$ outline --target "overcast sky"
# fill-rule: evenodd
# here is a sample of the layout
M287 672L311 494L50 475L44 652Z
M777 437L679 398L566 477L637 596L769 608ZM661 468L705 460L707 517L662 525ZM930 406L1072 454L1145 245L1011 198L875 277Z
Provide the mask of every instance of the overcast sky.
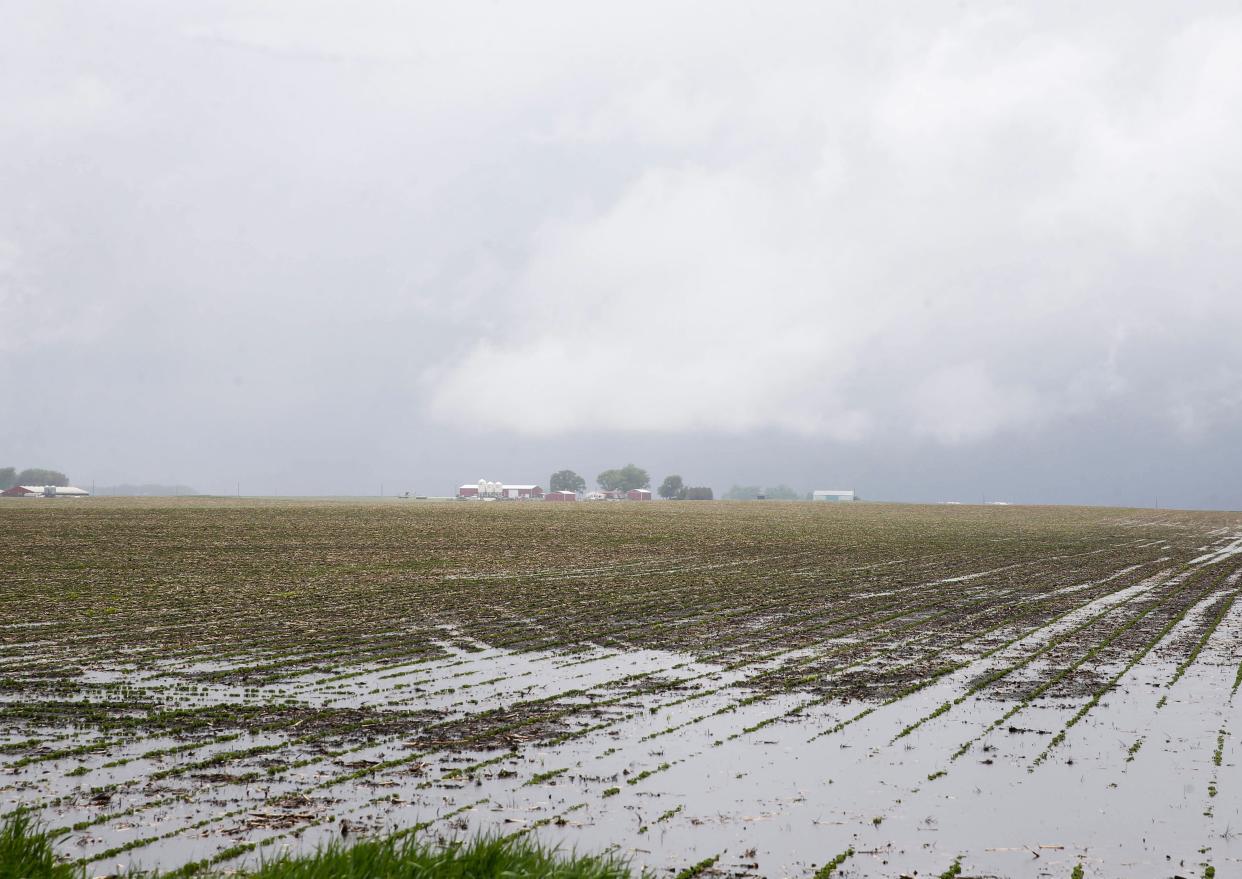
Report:
M540 482L564 466L587 475L629 462L725 490L732 482L854 489L869 498L1242 506L1242 11L1237 3L741 3L77 2L0 0L0 465L58 467L79 483L172 482L253 493L445 493L477 478Z

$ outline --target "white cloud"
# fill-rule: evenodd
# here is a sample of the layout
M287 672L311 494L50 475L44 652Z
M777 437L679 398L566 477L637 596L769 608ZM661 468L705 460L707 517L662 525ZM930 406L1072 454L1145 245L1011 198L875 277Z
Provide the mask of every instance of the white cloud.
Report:
M750 3L617 5L464 3L433 6L384 0L86 6L43 0L0 32L0 236L0 373L40 377L18 389L30 401L73 399L96 425L144 400L157 415L124 428L154 437L133 455L180 446L167 412L179 407L196 423L225 424L241 410L274 424L269 434L322 449L324 414L350 401L362 412L398 412L404 422L362 425L406 452L408 433L418 430L421 456L459 454L466 427L545 437L617 430L669 434L787 434L808 459L834 440L868 446L892 438L965 448L1022 434L1146 420L1160 435L1207 443L1241 427L1242 228L1242 18L1232 4L957 4L810 3L771 9ZM92 435L39 422L89 449Z
M64 132L76 133L75 130L113 121L124 108L114 91L101 77L91 74L81 74L69 79L40 84L38 90L26 90L16 93L11 89L7 101L0 105L0 129L21 129L42 135Z
M38 275L17 243L0 237L0 328L0 355L78 342L97 337L103 320L99 303L67 300L55 295Z
M542 433L592 426L674 431L706 427L740 431L773 426L793 431L851 437L859 434L863 417L819 396L808 402L807 391L846 373L867 339L862 329L876 319L877 311L854 290L835 291L806 281L827 275L840 257L787 209L786 195L775 182L690 167L645 174L607 214L588 222L550 224L536 236L537 253L528 268L513 315L497 338L482 340L461 365L430 377L437 411L450 419L457 412L504 412L514 393L538 399L539 419L513 418L520 430ZM825 323L825 302L837 312Z
M1124 40L1106 28L1080 32L1008 12L979 15L901 42L908 52L881 71L857 72L809 56L787 57L713 90L709 78L679 84L638 76L623 96L559 125L566 141L657 143L675 151L638 170L610 204L540 225L529 262L504 307L511 321L426 377L432 410L440 418L539 434L601 429L747 431L766 427L851 441L892 432L952 444L979 442L1006 431L1042 427L1126 398L1159 418L1161 390L1193 367L1183 357L1227 322L1242 327L1242 303L1203 282L1242 227L1242 172L1224 157L1242 151L1239 19L1189 27L1166 38L1139 75ZM1181 295L1200 303L1199 318L1187 325L1177 303ZM1147 369L1153 345L1163 347L1166 373ZM1175 421L1186 425L1185 402L1179 402Z
M1031 389L1022 386L1006 388L997 386L982 363L975 361L941 368L917 383L912 396L913 430L947 444L961 444L988 438L1000 430L1037 425L1051 414L1047 407Z

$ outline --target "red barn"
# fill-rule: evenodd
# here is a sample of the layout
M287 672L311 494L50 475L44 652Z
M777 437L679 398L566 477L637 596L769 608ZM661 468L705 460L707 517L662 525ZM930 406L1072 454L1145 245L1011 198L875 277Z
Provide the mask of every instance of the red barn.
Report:
M72 486L27 486L17 485L0 492L0 496L15 497L84 497L91 495L88 491Z
M577 502L577 496L575 492L569 491L550 491L544 495L544 501L569 502Z
M43 487L39 486L28 486L16 485L0 492L0 496L12 497L35 496L43 496Z
M633 489L626 492L626 498L630 500L652 500L652 495L650 491L646 489Z
M460 486L457 493L457 497L477 497L479 494L479 490L477 484L469 484Z

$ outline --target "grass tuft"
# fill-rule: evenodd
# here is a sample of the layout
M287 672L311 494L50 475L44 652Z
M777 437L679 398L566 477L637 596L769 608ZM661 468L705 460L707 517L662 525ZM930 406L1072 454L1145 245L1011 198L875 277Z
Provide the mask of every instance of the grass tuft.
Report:
M939 879L954 879L962 873L961 858L959 855L949 867L949 868L940 875Z
M846 860L854 855L854 849L851 847L836 856L822 867L817 870L813 876L813 879L829 879L832 875Z
M401 840L367 840L349 846L333 845L308 856L283 855L264 864L248 876L258 879L367 879L372 876L393 879L480 879L484 877L529 877L533 879L630 879L631 873L627 863L615 857L563 856L526 838L481 837L467 843L438 848L408 838Z
M52 844L52 836L25 811L18 811L8 815L0 829L0 879L81 879L83 873L80 868L57 861Z
M417 841L411 837L364 840L346 846L337 842L306 855L283 854L247 871L228 870L228 876L250 879L484 879L488 877L507 877L511 879L633 879L628 862L612 855L599 856L565 855L528 839L486 836L440 848ZM83 866L58 862L50 835L26 812L19 811L8 816L0 828L0 879L86 879ZM198 877L221 877L226 874L204 870L194 872Z
M702 860L688 867L677 873L674 879L693 879L714 866L721 856L721 852Z

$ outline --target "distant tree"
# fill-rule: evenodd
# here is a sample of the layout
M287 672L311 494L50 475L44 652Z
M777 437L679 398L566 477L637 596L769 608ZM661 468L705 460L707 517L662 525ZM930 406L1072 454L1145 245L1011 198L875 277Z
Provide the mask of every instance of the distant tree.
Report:
M723 496L723 499L736 500L754 500L763 493L761 487L757 486L743 486L734 484Z
M550 491L560 491L581 492L586 490L586 481L572 470L562 470L553 474L550 478Z
M683 479L678 475L670 475L663 481L658 490L658 494L665 499L678 499L684 489Z
M102 485L97 487L94 493L98 496L188 496L197 495L198 491L190 486L182 485L147 484L122 484L120 485Z
M67 486L69 483L67 475L57 471L40 468L27 468L18 474L15 484L24 485L40 485Z
M767 499L778 500L799 500L800 494L785 484L781 484L776 486L766 488L764 492Z
M684 489L683 495L684 499L691 500L713 500L713 491L710 487L700 486L689 486Z
M623 468L607 470L599 474L596 480L602 489L612 491L625 491L642 488L648 488L650 484L650 477L646 471L632 464L626 464Z
M0 468L0 490L4 490L19 484L16 480L16 469L13 467Z

